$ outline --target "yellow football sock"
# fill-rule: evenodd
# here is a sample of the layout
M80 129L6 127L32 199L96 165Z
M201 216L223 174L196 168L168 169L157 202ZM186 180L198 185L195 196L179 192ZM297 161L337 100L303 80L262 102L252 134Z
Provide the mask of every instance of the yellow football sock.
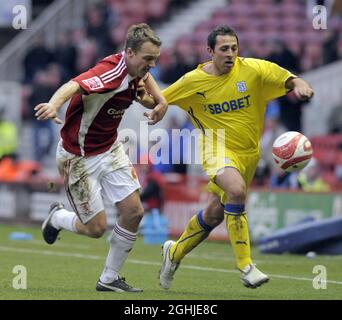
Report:
M232 247L235 255L237 266L241 271L246 266L251 263L252 263L250 245L248 225L248 221L244 209L244 205L227 204L225 207L225 216L226 224Z
M176 262L180 262L184 257L188 253L193 249L200 243L207 238L209 234L212 229L212 227L206 224L203 219L203 211L201 211L192 217L183 233L177 241L171 247L169 252L171 261Z

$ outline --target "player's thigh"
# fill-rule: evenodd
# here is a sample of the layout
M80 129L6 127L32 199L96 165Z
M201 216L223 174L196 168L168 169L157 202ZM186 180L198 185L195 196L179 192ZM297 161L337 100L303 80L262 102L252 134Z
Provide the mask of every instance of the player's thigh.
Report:
M109 202L116 205L118 209L120 215L130 215L143 214L143 208L140 200L140 196L139 189L141 187L134 169L131 165L116 170L108 173L102 178L101 182L102 190L104 197L106 197Z
M247 189L246 184L240 172L236 168L230 167L226 167L215 177L215 184L221 189L225 192L228 201L239 202L244 202L245 200Z
M130 194L124 199L119 202L116 203L116 205L120 215L128 217L133 217L142 218L144 211L140 198L140 192L137 190Z
M248 188L254 176L255 172L259 159L259 153L244 155L231 153L227 155L231 160L230 164L224 168L220 169L215 177L210 181L209 186L209 191L213 192L221 197L221 202L224 203L228 202L239 203L243 203L245 200Z
M75 156L73 158L65 160L63 164L64 180L65 190L71 206L83 224L86 224L97 216L100 212L104 211L104 207L101 194L101 186L99 180L99 176L101 172L100 167L100 163L96 157L92 158L87 158Z
M125 199L130 195L141 188L137 175L133 166L129 165L119 169L106 173L101 179L102 192L104 197L113 205L123 201Z

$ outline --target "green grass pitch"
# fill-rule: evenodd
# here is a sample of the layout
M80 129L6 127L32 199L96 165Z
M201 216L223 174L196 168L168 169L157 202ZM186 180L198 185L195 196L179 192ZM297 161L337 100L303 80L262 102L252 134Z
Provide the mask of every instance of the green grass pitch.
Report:
M253 248L254 260L263 272L268 273L271 279L269 283L257 289L246 289L240 282L239 273L235 268L231 247L225 243L204 242L184 259L176 275L172 288L167 291L159 288L158 273L162 259L159 245L146 245L140 236L122 271L128 283L143 288L144 293L117 293L111 292L101 293L95 292L95 286L103 267L108 248L107 235L100 239L92 239L66 232L61 233L61 240L51 246L43 242L39 228L0 225L0 300L11 299L60 299L67 300L86 299L143 300L148 299L171 300L232 300L247 300L330 299L342 299L342 256L318 256L313 259L295 255L261 255L257 248ZM27 289L13 289L13 279L18 275L12 271L16 265L26 266L27 274ZM316 265L325 266L327 273L326 289L314 289L313 280L318 274L312 272ZM34 240L28 241L9 240L9 234L14 231L32 232Z

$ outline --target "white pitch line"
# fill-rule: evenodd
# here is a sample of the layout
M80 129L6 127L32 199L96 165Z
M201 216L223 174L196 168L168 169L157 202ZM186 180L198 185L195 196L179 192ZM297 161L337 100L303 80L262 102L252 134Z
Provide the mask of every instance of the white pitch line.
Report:
M53 256L72 257L76 258L80 258L96 260L102 260L103 258L104 257L93 255L88 255L76 253L58 252L46 250L29 249L25 248L18 248L12 247L0 246L0 251L14 252L17 253L26 253L37 254Z
M63 248L63 247L67 248L84 249L88 249L91 247L88 245L76 244L68 243L62 242L64 243L58 242L56 243L56 247L60 247ZM46 242L42 240L30 240L29 243L31 244L38 245L42 245L46 246Z
M208 254L200 254L191 252L191 253L187 255L187 259L192 259L196 260L197 259L206 260L227 261L225 262L231 261L235 262L235 258L228 256L219 256L215 254L212 255ZM284 264L284 263L283 259L275 260L269 257L268 258L262 259L253 259L254 262L258 264L258 263L277 264ZM335 261L337 260L341 260L342 256L318 256L319 259L326 260L330 260L334 259ZM303 260L299 260L297 261L291 261L291 264L302 264ZM308 258L304 256L301 256L304 260Z
M41 250L22 248L17 248L4 246L0 246L0 251L7 252L24 253L33 254L37 254L53 256L57 256L79 258L95 260L103 260L105 257L94 255L89 255L76 253L58 252L46 250ZM202 267L191 265L182 265L182 268L187 269L202 271L216 272L225 273L239 273L239 271L230 269L211 268L207 267ZM275 278L291 280L304 281L308 281L312 282L314 280L310 278L273 274L268 274L272 277ZM148 261L133 259L128 259L127 262L130 263L144 265L160 266L160 262L156 262ZM327 280L326 283L342 285L342 281Z

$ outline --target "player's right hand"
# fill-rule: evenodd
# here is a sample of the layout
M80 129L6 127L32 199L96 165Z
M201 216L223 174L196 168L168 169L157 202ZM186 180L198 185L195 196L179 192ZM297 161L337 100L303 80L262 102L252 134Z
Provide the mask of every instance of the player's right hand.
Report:
M36 111L35 115L38 121L39 120L46 120L50 119L54 121L54 122L58 124L62 124L63 123L61 119L58 118L57 113L57 109L53 104L49 103L42 103L38 105L33 109Z
M144 116L148 118L149 121L148 122L149 125L153 125L162 120L166 112L167 112L168 106L166 102L161 102L155 106L151 113L144 112Z

